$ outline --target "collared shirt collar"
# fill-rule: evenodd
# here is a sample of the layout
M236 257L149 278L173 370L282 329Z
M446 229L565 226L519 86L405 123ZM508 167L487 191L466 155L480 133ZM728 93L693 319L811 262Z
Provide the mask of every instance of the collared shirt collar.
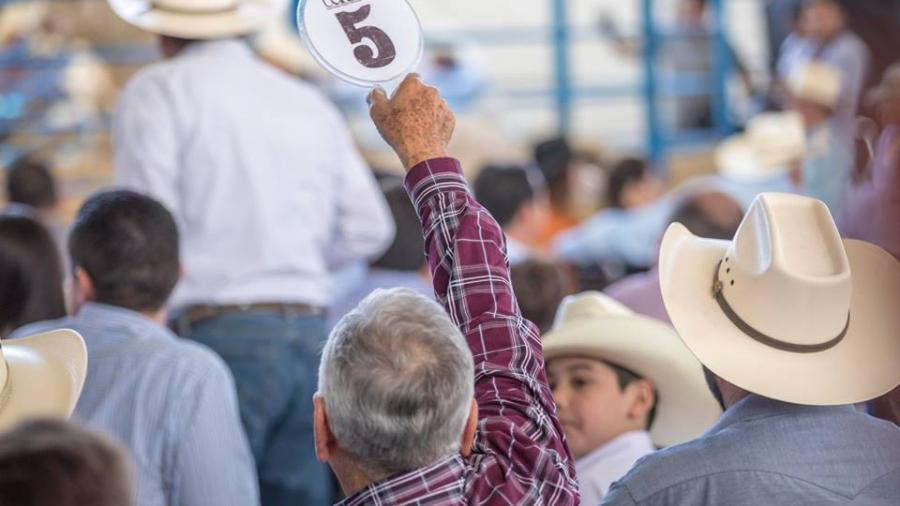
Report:
M617 454L630 453L635 452L643 455L652 452L656 449L648 432L646 431L632 431L623 434L611 440L597 449L576 461L576 468L590 467Z
M713 427L708 430L707 435L715 434L740 423L751 420L785 415L794 416L805 413L816 413L825 410L844 409L853 410L853 406L809 406L789 403L760 396L751 394L730 407Z
M82 306L75 318L79 321L89 325L94 325L107 328L112 327L122 327L130 329L141 329L139 335L163 338L175 337L167 328L139 313L128 309L100 303L91 302Z
M238 56L252 56L253 52L246 41L241 38L227 38L225 39L220 39L197 41L190 44L179 52L176 58L189 57L193 57L201 55L218 54Z

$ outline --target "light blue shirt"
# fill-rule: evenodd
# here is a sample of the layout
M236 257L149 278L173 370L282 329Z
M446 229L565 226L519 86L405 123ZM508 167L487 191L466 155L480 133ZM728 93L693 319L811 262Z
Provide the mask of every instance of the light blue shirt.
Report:
M838 135L836 127L830 122L817 127L810 133L808 141L808 150L804 163L804 189L803 193L807 196L821 200L827 205L834 219L840 223L844 213L844 206L851 183L851 174L855 160L855 155L852 144Z
M15 332L16 337L59 328L72 328L83 335L88 349L88 371L83 392L72 418L119 439L131 451L136 467L137 506L250 506L259 504L258 487L254 463L240 420L233 378L221 359L203 346L177 337L167 329L135 312L100 304L87 304L76 316L30 325Z
M823 407L798 406L751 395L731 407L706 435L691 442L663 450L640 460L627 475L610 489L602 504L653 506L671 505L786 506L838 505L895 506L900 503L900 428L857 411L851 406Z

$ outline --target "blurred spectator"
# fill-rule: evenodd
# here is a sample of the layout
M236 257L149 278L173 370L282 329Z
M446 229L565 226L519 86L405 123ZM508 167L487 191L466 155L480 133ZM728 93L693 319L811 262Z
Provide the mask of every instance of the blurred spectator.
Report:
M35 220L21 216L0 216L0 288L0 337L6 337L10 332L23 325L39 321L64 317L66 313L63 285L63 273L57 247L47 230Z
M39 221L47 228L62 252L65 234L65 225L59 209L60 199L57 183L53 174L47 164L34 158L25 157L13 164L7 171L6 187L8 204L4 214L18 215L31 217Z
M546 182L550 206L549 213L537 240L537 248L544 250L550 248L555 238L561 233L574 227L578 224L578 220L571 212L570 205L571 187L573 183L573 168L575 161L575 155L566 140L562 138L557 138L541 142L536 145L534 151L534 159Z
M89 376L75 411L77 418L120 439L129 447L137 463L138 505L243 506L259 502L253 459L240 423L234 381L222 360L205 347L179 339L166 328L166 304L181 273L178 232L172 215L157 201L126 190L93 195L82 207L70 233L69 250L75 278L74 297L75 316L32 324L14 332L16 337L53 329L74 329L84 337L90 357Z
M807 137L807 151L803 161L802 193L825 202L836 220L841 219L854 163L853 139L840 130L832 120L839 97L841 84L840 70L823 63L812 62L806 65L798 66L788 82L789 98L789 109L802 115Z
M114 443L106 438L68 423L52 421L33 421L24 423L0 436L0 503L4 506L128 506L134 505L131 467L124 452Z
M336 323L371 293L380 288L406 288L429 298L433 298L433 289L424 254L425 248L419 218L401 181L385 190L385 197L394 219L397 232L391 245L382 256L370 264L361 283L347 295L332 305L329 317L330 321L329 328L333 328Z
M454 111L463 112L471 108L474 103L481 97L488 87L488 83L484 70L475 57L471 49L457 43L447 42L437 42L430 45L427 49L425 62L421 65L419 72L425 81L437 88Z
M478 174L473 186L476 199L488 210L502 227L507 240L507 255L511 266L531 258L534 254L529 245L534 244L542 227L546 211L542 196L529 179L529 175L524 168L516 166L494 166L484 167Z
M671 73L677 97L674 102L674 125L677 130L705 129L714 126L713 104L714 70L716 54L716 37L708 21L709 0L677 0L674 33L658 45L659 63ZM642 40L624 37L609 16L605 15L601 19L601 31L614 42L614 46L619 52L629 56L640 56L642 49ZM747 90L752 90L752 82L749 72L737 56L731 45L726 42L728 55Z
M868 98L883 131L874 148L873 157L862 179L854 184L849 194L843 232L846 237L870 241L884 248L900 261L900 182L900 62L888 70L879 86L873 90ZM900 426L900 387L891 393L873 402L873 414Z
M524 317L535 324L543 333L549 330L553 323L559 306L563 299L575 291L574 282L569 272L560 264L548 261L531 259L512 266L510 274L514 292Z
M607 186L607 204L612 208L628 210L635 209L651 204L659 199L663 193L663 183L651 173L645 160L634 158L627 158L614 165L609 174Z
M732 239L743 216L743 211L737 202L725 193L705 191L688 198L676 208L670 219L670 223L680 223L695 235L705 238L727 240ZM629 276L606 288L605 293L634 311L661 321L671 322L661 295L658 265L655 265L651 270Z
M781 50L778 67L778 78L786 84L799 69L814 60L819 60L841 70L842 80L839 97L834 108L834 113L838 127L842 135L852 135L853 122L856 116L863 88L867 78L870 60L870 53L863 41L847 28L845 9L838 0L805 0L803 12L801 18L802 34L793 34L787 38Z
M112 126L116 184L156 197L172 211L183 233L185 274L171 302L174 322L181 336L209 346L223 357L235 375L242 418L257 465L263 506L330 504L333 493L327 467L315 458L311 418L319 350L327 335L326 310L331 301L332 279L330 272L359 260L366 261L383 253L394 233L390 213L371 172L357 151L342 115L317 89L263 62L254 55L246 40L282 14L280 1L236 0L230 10L188 0L145 3L138 0L122 0L111 3L124 20L156 36L165 59L133 76L122 93Z
M567 298L560 308L556 323L543 340L548 379L575 463L583 505L596 505L614 482L623 476L637 460L661 447L678 444L700 435L716 420L721 412L707 388L698 362L682 344L672 327L636 314L600 293L589 292Z
M786 39L793 34L797 34L802 37L802 27L801 22L804 0L766 0L766 20L770 66L773 76L777 70L779 52Z

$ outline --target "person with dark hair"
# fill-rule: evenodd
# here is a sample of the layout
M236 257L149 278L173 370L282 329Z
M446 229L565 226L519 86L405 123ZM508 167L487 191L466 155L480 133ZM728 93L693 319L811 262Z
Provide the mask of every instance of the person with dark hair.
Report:
M24 423L0 435L0 506L130 506L135 504L130 464L124 451L114 442L101 435L64 422L44 420L37 420Z
M552 330L544 337L543 344L549 382L575 463L582 503L586 505L596 505L614 482L626 473L637 460L661 447L682 443L700 435L716 420L720 413L715 401L709 393L699 364L669 325L634 313L601 293L588 292L566 298L562 304Z
M24 205L36 210L42 210L55 208L59 202L55 179L46 164L35 159L26 157L14 164L8 169L6 183L8 202Z
M726 240L733 237L743 216L743 212L739 204L729 195L716 191L703 191L685 198L670 216L669 223L681 223L697 236L706 238ZM670 319L663 303L660 290L658 266L654 266L649 271L630 275L607 287L603 292L637 313L668 323Z
M433 297L433 289L431 285L425 257L422 253L424 249L424 244L419 219L401 180L384 190L384 195L395 221L397 232L392 243L384 254L370 264L363 280L355 289L332 304L329 313L329 328L333 328L342 317L356 307L360 302L377 289L398 288L405 288L429 298Z
M72 328L84 336L90 357L88 377L74 416L124 442L133 451L137 464L138 505L247 505L259 502L254 462L240 421L233 377L221 359L202 345L179 339L165 326L167 302L180 277L179 236L175 220L161 203L128 190L96 193L83 204L70 231L69 252L74 272L74 316L29 325L16 331L13 336L25 336L52 329Z
M662 195L663 185L650 171L646 161L638 158L627 158L616 163L610 171L607 184L607 203L609 207L627 210L639 208L658 200Z
M663 183L652 174L645 160L634 158L625 158L617 163L610 171L607 180L607 208L602 209L589 219L575 228L561 235L554 243L554 251L567 262L584 267L608 263L624 264L626 271L647 269L652 265L656 251L656 243L666 224L674 204L672 196L663 194Z
M569 272L561 264L545 260L531 259L511 266L510 273L513 289L516 294L522 314L530 321L537 325L542 334L548 331L552 325L556 315L557 309L564 298L574 292L575 282Z
M556 237L565 231L577 226L579 220L571 214L571 204L573 173L577 157L565 138L556 138L540 142L534 147L534 160L544 179L549 199L549 212L536 243L542 248L549 248Z
M174 215L183 235L185 276L172 299L172 324L183 338L197 341L220 353L236 378L242 419L257 464L262 506L324 506L333 498L327 467L315 460L309 399L313 395L319 349L327 336L327 308L337 285L332 274L351 264L362 265L383 252L394 235L392 219L373 176L356 147L344 117L317 88L266 63L254 54L248 42L283 14L284 1L271 0L109 0L117 14L128 23L156 36L165 59L138 72L123 89L112 122L115 184L158 198Z
M8 204L2 214L16 216L24 216L32 218L40 222L47 229L51 236L58 245L58 249L62 252L65 234L65 225L59 210L60 198L56 181L52 172L45 162L33 157L25 157L16 162L7 170L6 183L6 189Z
M518 166L492 165L483 168L478 174L473 186L476 199L491 213L503 229L507 239L507 254L510 264L516 264L526 260L533 255L529 245L535 243L543 223L544 211L542 204L542 196L537 193L526 169Z
M16 216L0 216L0 337L4 337L17 328L27 324L49 319L63 318L66 314L66 309L63 288L64 279L61 260L55 243L47 230L39 223L31 218Z

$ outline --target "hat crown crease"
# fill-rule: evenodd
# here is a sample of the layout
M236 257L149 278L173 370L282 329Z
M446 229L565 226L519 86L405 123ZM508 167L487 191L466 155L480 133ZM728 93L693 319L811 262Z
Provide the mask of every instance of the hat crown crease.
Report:
M821 202L790 195L767 194L757 197L717 271L722 296L737 316L750 327L787 345L816 346L832 341L846 329L852 294L852 282L849 264L841 239L827 209Z

